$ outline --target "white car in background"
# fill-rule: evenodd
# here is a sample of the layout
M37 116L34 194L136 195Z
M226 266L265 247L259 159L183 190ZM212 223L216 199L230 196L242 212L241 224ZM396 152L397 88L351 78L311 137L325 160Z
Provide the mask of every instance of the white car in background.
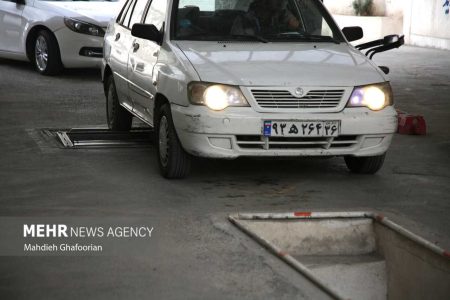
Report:
M75 1L67 0L61 1L39 0L0 0L0 57L9 59L28 60L34 64L38 72L45 75L54 75L64 68L100 67L103 54L103 39L108 22L118 15L122 5L121 0Z

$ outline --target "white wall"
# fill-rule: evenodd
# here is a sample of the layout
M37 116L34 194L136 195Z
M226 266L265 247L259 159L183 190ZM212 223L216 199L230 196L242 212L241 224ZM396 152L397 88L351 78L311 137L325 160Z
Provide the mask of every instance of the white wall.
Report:
M387 35L396 34L401 35L403 30L403 25L402 18L394 17L367 17L353 16L337 15L333 15L333 17L339 26L341 28L349 26L359 26L363 29L364 33L363 39L351 43L356 45L375 40L380 39Z
M387 35L394 34L403 34L403 2L408 0L374 0L374 6L378 16L362 17L358 16L354 16L354 11L352 6L353 0L324 0L324 4L333 15L340 28L351 26L361 26L364 32L364 38L353 43L354 44L359 44L382 38Z
M375 19L374 17L363 17L360 25L365 32L365 40L371 39L376 36L390 34L404 34L406 43L412 45L450 50L450 14L446 15L443 5L446 0L374 0L378 15L385 16L388 18ZM324 3L330 11L335 17L340 27L347 26L356 21L349 16L354 15L352 6L353 0L324 0Z
M406 41L408 44L426 47L431 47L450 50L450 15L446 15L443 6L445 0L412 0L408 1L405 1L404 10L404 20L403 29Z
M403 17L403 13L405 2L411 1L409 0L385 0L385 10L386 16L390 16Z
M354 0L323 0L325 5L332 14L343 15L355 15L354 10L352 4ZM385 16L386 12L387 1L399 1L397 0L373 0L373 12L375 16Z

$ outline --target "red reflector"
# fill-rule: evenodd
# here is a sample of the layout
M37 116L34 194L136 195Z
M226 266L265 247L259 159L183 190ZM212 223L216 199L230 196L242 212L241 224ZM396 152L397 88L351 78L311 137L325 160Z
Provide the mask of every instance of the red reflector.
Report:
M311 216L311 212L294 212L294 216L301 217L309 217Z

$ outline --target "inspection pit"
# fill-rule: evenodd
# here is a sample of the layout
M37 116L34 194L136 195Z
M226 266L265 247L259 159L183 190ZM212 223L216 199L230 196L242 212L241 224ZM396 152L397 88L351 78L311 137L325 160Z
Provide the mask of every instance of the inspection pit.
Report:
M73 128L71 129L43 129L43 134L47 136L54 136L59 143L59 146L68 149L82 149L105 148L125 148L147 147L151 144L153 131L148 128L133 128L128 131L115 131L104 128Z
M239 214L230 216L230 221L312 281L335 299L450 299L450 257L448 252L391 221L381 215L365 212L325 213L297 212L282 214Z

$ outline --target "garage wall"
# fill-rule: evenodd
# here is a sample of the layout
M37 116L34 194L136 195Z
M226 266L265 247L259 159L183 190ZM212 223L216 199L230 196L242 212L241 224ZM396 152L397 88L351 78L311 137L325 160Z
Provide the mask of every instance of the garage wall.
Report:
M354 0L323 0L325 5L332 14L343 15L354 15L354 10L352 4ZM386 2L396 1L394 0L373 0L373 12L375 16L385 16L386 12Z
M402 17L364 17L341 15L333 15L334 18L340 28L343 28L349 26L359 26L363 29L364 37L357 41L351 43L355 45L376 40L382 38L387 35L396 34L402 35L403 29L403 21Z
M450 14L446 14L446 7L443 7L447 0L412 0L408 1L405 1L404 12L404 21L403 28L406 40L406 43L419 46L427 47L431 47L450 50Z
M375 12L376 16L365 17L355 16L354 11L352 6L353 0L324 0L324 3L327 8L333 15L340 28L351 26L361 26L364 32L364 38L353 43L355 44L359 44L375 40L391 34L403 34L403 2L408 0L374 0Z
M379 37L383 35L396 33L405 35L406 44L424 47L429 47L450 50L450 12L446 13L450 5L446 6L447 0L373 0L376 8L376 14L380 17L364 17L360 19L359 24L365 31L365 41ZM340 27L358 24L356 18L350 16L355 14L352 7L353 0L324 0L324 3L334 16Z

